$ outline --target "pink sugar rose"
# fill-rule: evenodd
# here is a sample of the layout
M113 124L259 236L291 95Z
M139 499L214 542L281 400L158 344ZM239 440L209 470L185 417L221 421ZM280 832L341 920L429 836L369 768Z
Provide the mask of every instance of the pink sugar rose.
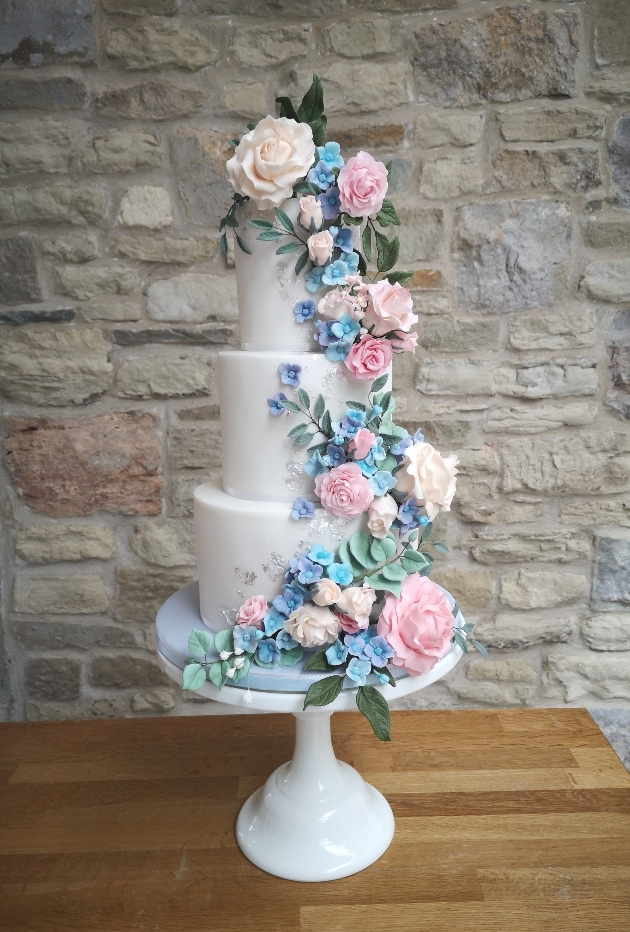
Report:
M358 343L353 344L348 355L345 360L345 364L357 379L365 381L374 379L384 372L390 364L392 359L392 346L389 340L375 339L368 334L364 334Z
M413 324L417 323L418 319L417 315L413 314L413 302L410 292L398 283L392 285L386 278L367 287L371 298L371 303L367 309L363 323L371 332L373 336L383 336L387 333L397 330L408 332Z
M316 477L315 482L316 493L320 500L323 507L327 513L339 517L354 517L366 512L374 497L374 493L370 484L363 475L359 466L355 463L346 463Z
M404 334L400 333L395 336L391 337L392 348L395 353L410 352L415 353L418 338L416 333Z
M338 182L341 211L348 213L353 218L365 217L378 213L382 206L388 186L386 166L381 162L377 161L368 153L360 151L357 155L349 159L339 173Z
M350 442L348 448L349 451L355 460L361 460L365 458L376 441L375 435L370 431L362 427Z
M253 627L259 629L263 629L263 620L269 609L266 598L262 595L250 597L240 608L237 615L237 624L244 627Z
M335 614L343 631L349 634L355 634L361 629L357 621L352 618L348 615L337 611Z
M401 667L411 675L416 676L429 672L441 658L450 651L450 640L453 634L454 620L447 598L438 585L426 577L411 573L404 579L398 600L393 594L388 595L377 624L377 633L385 638L395 652L391 662L395 666Z

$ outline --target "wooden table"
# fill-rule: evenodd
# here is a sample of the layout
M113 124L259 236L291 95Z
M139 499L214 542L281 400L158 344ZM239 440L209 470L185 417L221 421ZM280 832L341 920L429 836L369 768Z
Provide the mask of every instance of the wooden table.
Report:
M334 714L335 750L387 796L396 816L396 836L385 857L359 875L325 884L300 884L269 877L250 864L236 847L232 828L241 803L292 751L293 721L282 715L198 717L0 725L0 928L14 932L154 932L417 932L580 932L627 932L630 927L630 777L587 713L579 709L393 713L393 743L378 744L359 714Z

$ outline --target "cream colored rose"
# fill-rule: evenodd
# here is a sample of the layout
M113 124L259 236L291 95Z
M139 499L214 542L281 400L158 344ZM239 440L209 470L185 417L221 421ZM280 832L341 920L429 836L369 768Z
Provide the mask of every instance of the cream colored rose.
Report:
M305 604L293 612L284 622L284 628L302 647L311 648L333 643L337 637L341 626L335 615L326 607L319 607L309 604Z
M397 490L414 496L419 504L424 506L430 521L433 521L440 511L449 511L455 493L458 458L454 455L443 457L428 443L416 442L404 452L404 466L396 475L397 480L396 485Z
M319 606L328 606L336 603L341 595L341 590L337 583L330 579L325 578L318 581L316 593L312 596L313 602Z
M397 504L391 495L384 495L374 499L368 510L368 529L374 538L382 539L386 537L394 520L397 516L398 510Z
M317 309L319 314L326 319L331 320L339 320L345 313L356 318L356 309L354 304L347 292L342 290L332 289L326 293L324 297L319 300Z
M230 183L237 193L249 196L260 211L273 209L292 194L295 182L304 177L314 160L315 150L310 125L285 118L274 118L268 115L251 131L242 137L233 157L226 163Z
M333 239L330 233L326 230L310 236L307 241L309 256L317 265L322 266L326 264L331 257L333 250Z
M376 597L375 589L367 587L349 587L343 590L340 598L337 602L338 609L358 623L359 628L366 628L369 624L369 616Z
M323 222L323 214L321 205L314 195L302 196L299 202L300 205L299 222L306 230L310 231L312 222L315 227L318 231Z
M418 322L418 317L412 312L413 302L409 291L396 282L393 286L386 278L376 283L368 286L371 302L366 311L364 323L370 330L373 337L383 336L392 331L399 331L408 332L413 325Z

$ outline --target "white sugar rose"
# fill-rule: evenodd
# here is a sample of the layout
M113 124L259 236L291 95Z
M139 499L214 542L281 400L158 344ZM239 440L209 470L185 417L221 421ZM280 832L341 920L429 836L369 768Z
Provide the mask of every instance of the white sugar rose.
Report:
M397 516L398 512L398 508L397 504L391 495L384 495L374 499L368 510L368 529L374 538L382 539L386 537L394 520Z
M308 195L300 198L300 210L298 219L303 228L310 231L312 222L317 230L319 230L323 222L323 213L321 205L314 195Z
M330 579L325 578L318 581L316 593L312 596L313 602L319 606L328 606L337 602L341 595L341 590L337 583Z
M319 314L326 319L331 320L339 320L344 314L348 314L352 317L356 317L356 308L352 300L346 291L341 291L337 289L331 289L324 297L319 300L317 309Z
M397 490L415 497L418 504L425 507L429 520L433 521L440 511L449 511L455 493L458 459L454 454L443 458L430 444L423 442L416 442L404 451L404 466L396 475L396 486Z
M334 643L341 627L337 618L329 608L314 606L310 604L305 604L293 612L284 622L284 629L302 646L306 648L312 648Z
M315 264L321 266L325 265L332 256L333 248L333 239L331 234L327 231L322 231L309 237L307 241L309 256Z
M360 629L368 628L369 622L369 616L376 597L375 589L367 587L349 587L343 590L340 598L337 602L338 609L355 621Z
M253 130L243 136L227 166L229 181L236 192L250 197L260 211L273 209L292 194L293 185L306 174L314 159L315 149L310 125L285 118L275 118L268 116L259 122Z
M418 317L412 312L413 302L409 291L396 282L393 286L387 279L368 286L371 302L367 309L363 322L370 330L372 336L378 337L395 330L406 332L418 321Z

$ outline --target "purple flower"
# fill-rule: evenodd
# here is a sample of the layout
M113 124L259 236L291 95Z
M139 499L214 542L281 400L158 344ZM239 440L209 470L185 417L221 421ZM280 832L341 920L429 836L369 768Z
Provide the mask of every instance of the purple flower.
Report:
M365 650L366 644L365 632L360 632L354 635L346 634L344 640L346 646L350 654L355 656L361 660L368 660Z
M370 660L372 665L376 667L382 667L386 666L387 662L394 655L394 651L383 636L377 636L371 638L369 642L365 645L364 652L365 656Z
M323 191L327 190L334 182L335 178L330 166L326 161L321 160L307 173L307 181L317 186Z
M258 659L263 663L275 663L280 661L280 650L275 640L271 639L262 639L258 646Z
M300 385L300 375L302 368L300 365L291 363L281 363L278 369L278 371L282 383L295 388Z
M337 186L331 186L324 192L318 195L317 199L322 208L323 215L326 220L333 220L338 216L340 209L340 194Z
M398 514L398 519L402 525L410 529L409 525L417 526L417 517L419 512L419 508L414 497L410 497L403 502L399 507Z
M365 421L365 413L353 409L349 409L343 418L340 424L333 423L333 429L335 433L350 439L356 436L357 432L364 427Z
M287 617L304 603L304 599L302 594L297 587L290 585L284 585L282 588L282 594L275 597L272 603L273 606L278 612Z
M292 508L291 515L290 515L293 520L298 520L312 517L315 511L315 504L310 502L302 497L298 497L294 502Z
M273 398L268 398L267 401L270 411L273 416L277 416L283 414L286 410L281 403L282 402L287 400L286 395L281 392L276 394Z
M341 465L347 461L347 457L343 447L333 444L329 444L326 450L326 458L330 460L331 469Z
M296 303L293 310L297 323L303 323L315 317L316 306L314 301L308 299L306 300L301 300Z
M298 562L299 573L297 578L299 582L306 586L313 585L322 575L323 569L321 565L311 562L307 557L301 557Z
M331 328L334 321L327 321L321 320L314 323L316 338L322 347L327 347L334 338L331 334Z
M408 447L411 446L413 441L406 431L404 436L389 448L390 453L395 456L401 456Z
M341 250L342 252L349 253L353 251L352 238L352 231L348 228L346 228L331 226L329 232L333 238L333 245Z

